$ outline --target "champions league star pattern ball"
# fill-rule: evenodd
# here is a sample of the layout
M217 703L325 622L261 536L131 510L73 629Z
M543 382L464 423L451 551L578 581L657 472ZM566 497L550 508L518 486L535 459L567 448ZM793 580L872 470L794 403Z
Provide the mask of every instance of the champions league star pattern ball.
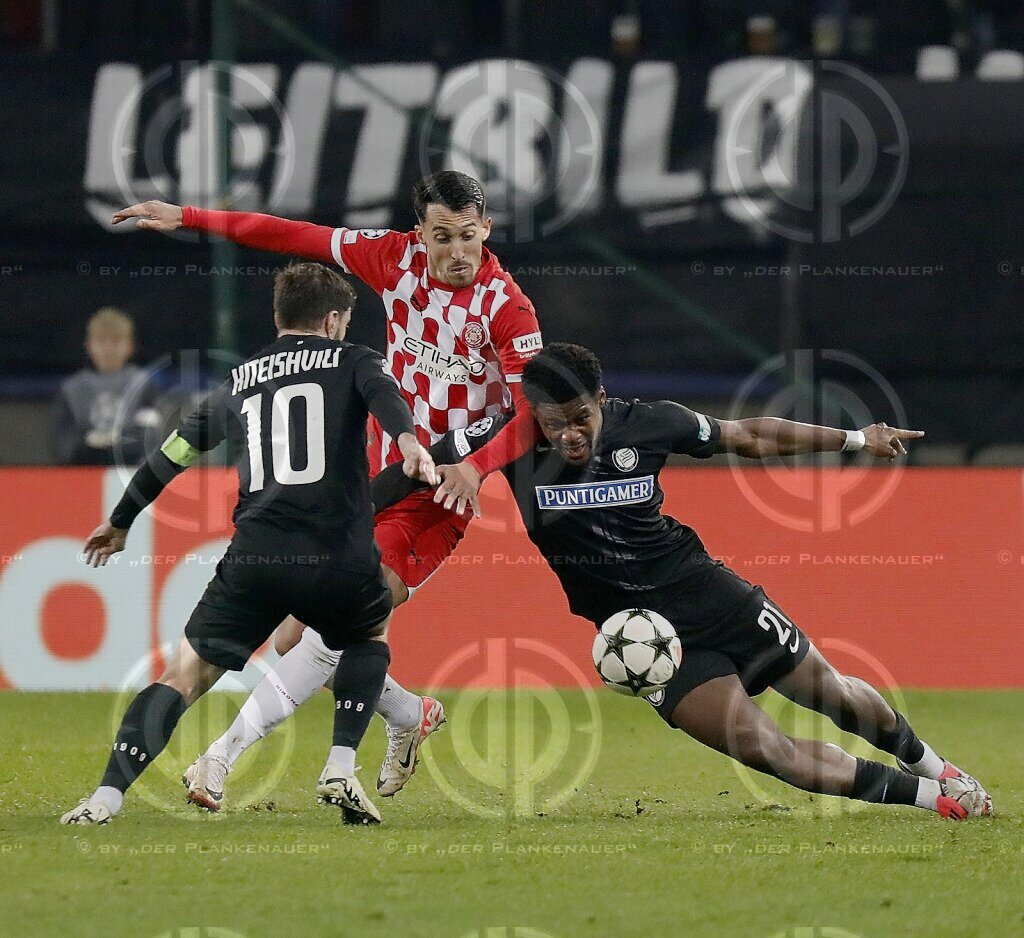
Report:
M593 660L601 680L614 691L626 695L646 697L663 688L675 674L682 660L682 645L670 622L656 612L641 609L619 611L607 619L600 628L593 644Z

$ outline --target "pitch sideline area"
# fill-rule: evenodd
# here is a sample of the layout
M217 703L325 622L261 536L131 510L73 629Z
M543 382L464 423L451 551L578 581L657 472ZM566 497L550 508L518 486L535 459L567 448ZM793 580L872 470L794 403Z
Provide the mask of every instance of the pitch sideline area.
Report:
M741 775L728 760L665 728L645 703L602 691L444 693L451 725L429 743L416 777L396 799L379 801L385 823L377 828L344 828L336 812L313 803L313 789L330 737L330 698L323 694L246 756L229 780L227 810L215 817L186 806L177 776L242 702L235 695L213 694L186 716L172 744L127 797L123 814L109 827L62 829L56 817L93 788L125 699L102 693L3 693L5 756L0 765L0 855L4 925L27 935L249 937L280 934L443 936L590 936L664 934L756 936L795 935L994 935L1024 930L1019 893L1006 887L1024 870L1024 801L1018 783L1024 769L1015 714L1024 706L1024 692L905 692L904 705L918 731L986 784L996 804L994 818L954 825L924 811L873 806L802 794L761 776ZM363 780L371 790L385 741L376 719L360 753ZM767 694L764 704L792 729L825 732L827 728Z

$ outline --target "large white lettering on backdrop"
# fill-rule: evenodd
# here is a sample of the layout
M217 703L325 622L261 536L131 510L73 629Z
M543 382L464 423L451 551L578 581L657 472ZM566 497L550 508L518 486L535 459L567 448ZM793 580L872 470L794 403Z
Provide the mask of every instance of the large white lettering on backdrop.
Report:
M232 204L235 208L302 216L314 213L322 172L338 173L337 156L325 151L326 128L335 110L362 113L346 172L347 192L341 220L356 228L394 225L393 205L403 203L403 170L412 159L423 173L447 164L487 179L494 210L525 237L552 231L552 223L523 226L521 214L550 199L557 226L600 207L608 148L609 105L614 69L608 61L579 59L563 75L529 62L496 59L469 63L442 74L430 63L369 65L341 72L314 62L297 67L285 82L277 65L234 65L222 76L213 64L187 63L145 74L136 65L108 64L99 69L94 83L85 178L88 210L105 227L113 208L149 197L207 204L217 195L216 114L226 114L231 128ZM691 202L731 184L724 147L715 147L715 165L667 170L678 82L694 79L668 62L643 62L633 66L626 97L617 178L611 188L625 207L650 211ZM724 63L706 76L706 108L718 117L719 139L746 93L782 61L756 58ZM789 126L770 153L757 146L761 125L747 122L738 143L751 148L739 183L756 190L761 168L770 173L792 163L793 129ZM799 111L806 82L797 79L794 96L783 105L788 115ZM755 222L743 202L730 209L745 222ZM650 214L646 223L658 225L658 214ZM798 76L807 69L792 63ZM777 102L767 94L766 109ZM226 87L226 101L216 97Z

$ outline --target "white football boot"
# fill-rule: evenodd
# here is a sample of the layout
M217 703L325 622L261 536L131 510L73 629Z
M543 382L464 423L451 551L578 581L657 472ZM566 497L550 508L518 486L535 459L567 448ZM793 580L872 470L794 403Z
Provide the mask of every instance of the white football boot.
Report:
M969 817L980 817L992 815L992 804L990 796L971 776L964 774L946 778L939 781L941 792L937 799L937 810L941 817L951 820L963 820Z
M224 804L224 791L225 779L228 772L227 766L218 759L204 755L197 758L183 773L182 780L187 789L187 800L211 812L219 812Z
M960 769L948 760L943 759L943 768L937 779L943 787L943 795L940 799L940 813L945 817L960 819L967 816L986 816L991 815L993 808L991 797L976 778ZM958 808L952 805L954 798L942 801L947 797L946 782L962 782L968 790L976 789L977 793L968 795L963 799L965 813L961 814ZM916 772L901 760L897 758L897 764L902 771L921 777L922 773ZM977 811L971 806L977 801Z
M396 731L387 726L388 745L376 785L378 794L384 797L392 797L401 790L415 771L420 747L426 739L446 722L444 708L440 701L426 695L422 699L422 715L420 723L407 731Z
M381 815L376 807L366 794L355 774L345 775L339 766L329 762L324 768L318 781L316 790L319 802L335 806L341 808L345 824L378 824L381 820Z
M95 801L89 798L85 798L80 800L76 807L62 815L60 819L60 825L101 825L108 824L112 818L112 814L107 806L99 801Z

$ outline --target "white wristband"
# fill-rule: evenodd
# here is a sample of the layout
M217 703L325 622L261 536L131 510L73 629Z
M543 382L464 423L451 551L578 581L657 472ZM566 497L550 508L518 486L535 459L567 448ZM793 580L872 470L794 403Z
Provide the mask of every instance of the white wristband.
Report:
M864 432L859 430L844 431L846 436L841 452L855 452L863 449L866 443L866 438Z

